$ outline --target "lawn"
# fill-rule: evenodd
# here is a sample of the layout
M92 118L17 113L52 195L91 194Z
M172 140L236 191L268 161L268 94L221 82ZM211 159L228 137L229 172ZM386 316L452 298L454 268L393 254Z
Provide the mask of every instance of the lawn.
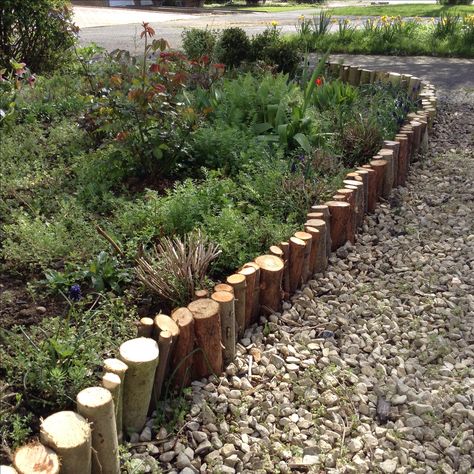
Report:
M320 6L312 4L272 3L268 3L264 5L249 6L244 3L239 4L235 1L232 5L228 5L224 6L221 4L205 4L204 8L208 8L214 10L223 10L230 11L228 10L243 11L268 12L268 13L292 11L307 10L312 10L315 12L322 9Z
M447 6L432 4L418 4L413 4L390 5L372 6L352 6L331 8L331 13L336 16L390 16L413 17L438 17L442 14L450 13L455 14L474 14L474 5Z

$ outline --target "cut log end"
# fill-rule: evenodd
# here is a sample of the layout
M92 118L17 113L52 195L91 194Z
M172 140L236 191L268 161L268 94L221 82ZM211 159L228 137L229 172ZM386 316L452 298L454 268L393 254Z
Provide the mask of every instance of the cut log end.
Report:
M180 329L181 326L186 326L191 323L193 319L193 315L189 309L185 307L183 307L176 309L173 313L172 318Z
M2 474L10 472L18 472L18 474L29 474L33 473L38 474L59 474L60 464L58 455L51 449L38 442L34 442L18 449L14 455L14 460L13 460L16 471L12 467L10 470L0 467L0 473Z
M262 270L273 272L278 272L283 270L284 264L283 260L277 256L271 255L264 255L256 258L255 261Z
M233 286L234 287L244 284L245 280L245 275L243 275L238 273L236 274L230 275L226 280L228 284Z
M219 308L218 303L209 298L205 298L203 299L195 300L188 305L188 308L191 312L196 320L209 318L212 317L219 312ZM240 275L244 280L245 282L245 277L242 275Z
M108 372L103 375L102 380L102 386L106 389L110 391L114 391L117 387L119 387L121 383L121 379L120 378L117 374L109 372Z
M124 362L119 359L111 358L104 360L104 369L106 372L110 372L119 375L123 375L127 371L128 367Z
M119 348L120 356L124 361L132 363L137 363L150 362L157 359L159 354L157 342L150 338L144 338L142 337L129 340L125 342Z
M83 417L72 411L62 411L54 414L43 420L41 424L41 441L47 445L53 448L67 449L74 448L82 443L89 438L91 434L91 430L88 423Z
M103 387L90 387L85 389L78 393L77 398L77 403L86 409L94 409L102 406L106 404L111 402L112 398L110 391Z
M163 314L159 314L155 316L154 321L155 327L157 330L158 336L161 331L168 331L171 333L173 338L177 337L179 334L179 329L174 320L170 316Z
M214 290L214 292L223 291L225 291L233 293L234 291L233 287L231 285L224 283L219 284L215 285Z
M211 296L212 300L213 300L218 303L230 303L234 298L233 294L229 292L225 291L217 291L219 292L214 292Z
M194 295L196 299L206 298L210 295L209 294L208 290L204 289L199 289L201 290L196 290Z

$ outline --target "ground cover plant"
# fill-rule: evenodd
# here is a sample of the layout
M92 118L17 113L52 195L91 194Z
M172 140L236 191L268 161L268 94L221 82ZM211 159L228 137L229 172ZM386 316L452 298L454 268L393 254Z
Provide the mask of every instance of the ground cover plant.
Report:
M2 172L0 178L0 245L2 284L1 376L6 385L1 387L2 444L15 448L34 431L39 416L72 406L76 393L98 379L100 361L132 333L137 315L149 315L159 310L168 311L198 284L206 287L279 241L287 239L304 221L308 206L331 195L348 169L369 159L385 139L391 138L413 105L403 90L384 83L355 88L327 75L324 56L316 67L286 68L269 53L286 47L274 25L263 35L248 40L249 48L242 53L233 40L243 34L232 30L223 38L201 44L211 51L189 56L169 49L146 22L142 28L143 56L135 59L125 52L106 53L93 46L76 52L76 59L67 63L57 74L33 77L25 64L13 63L11 73L3 72L0 87L0 131ZM168 299L155 290L158 281L143 285L136 273L137 261L165 269L173 246L189 247L193 241L206 261L191 268L209 268L207 275L191 282L177 272L169 276L171 284L179 285ZM257 58L252 44L263 44L264 55ZM28 300L27 308L19 312L15 300Z
M324 11L312 18L300 17L297 27L297 35L291 39L294 44L310 51L324 51L331 47L331 52L343 52L357 54L423 55L434 56L447 56L474 57L474 14L459 14L454 10L441 13L439 18L423 19L418 17L412 18L406 18L399 16L367 17L362 23L343 18L334 18L331 11Z

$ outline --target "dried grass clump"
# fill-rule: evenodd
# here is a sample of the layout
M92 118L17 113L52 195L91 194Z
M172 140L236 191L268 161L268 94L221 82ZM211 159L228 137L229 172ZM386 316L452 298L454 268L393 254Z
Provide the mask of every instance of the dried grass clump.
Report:
M186 305L191 301L196 290L204 287L209 264L221 253L217 244L210 243L206 237L199 232L194 232L184 236L182 240L178 237L172 238L163 238L147 255L143 255L137 259L136 271L139 278L147 288L164 300L177 305Z

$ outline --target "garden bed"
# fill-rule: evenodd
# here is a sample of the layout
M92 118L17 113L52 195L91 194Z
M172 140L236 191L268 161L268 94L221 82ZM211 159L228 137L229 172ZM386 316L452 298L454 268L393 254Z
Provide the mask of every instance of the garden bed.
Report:
M167 236L185 237L199 228L202 245L217 244L222 252L211 265L209 274L216 282L301 228L312 203L330 198L350 169L367 161L381 147L384 139L391 139L414 104L405 90L387 81L369 81L360 88L335 79L322 62L316 72L302 71L294 80L259 65L242 74L234 71L224 74L223 66L202 57L191 61L180 53L164 51L162 41L145 45L145 58L154 47L159 56L144 65L123 53L98 62L92 61L95 51L89 50L63 74L49 78L37 78L35 89L23 88L20 93L4 88L15 100L15 109L4 118L1 129L5 172L2 176L2 262L4 274L13 276L5 282L2 297L14 300L22 285L29 295L31 312L46 316L42 322L29 328L17 327L2 332L2 374L9 385L1 415L10 417L2 427L2 438L15 448L36 428L37 418L71 406L78 391L96 381L105 357L112 356L119 344L132 336L139 317L136 307L141 305L144 317L188 303L195 289L211 289L215 283L206 277L193 282L192 292L177 285L171 299L145 291L133 274L137 258ZM17 79L26 80L29 74L16 69ZM152 31L145 29L145 39L150 39ZM150 188L139 192L145 181Z

